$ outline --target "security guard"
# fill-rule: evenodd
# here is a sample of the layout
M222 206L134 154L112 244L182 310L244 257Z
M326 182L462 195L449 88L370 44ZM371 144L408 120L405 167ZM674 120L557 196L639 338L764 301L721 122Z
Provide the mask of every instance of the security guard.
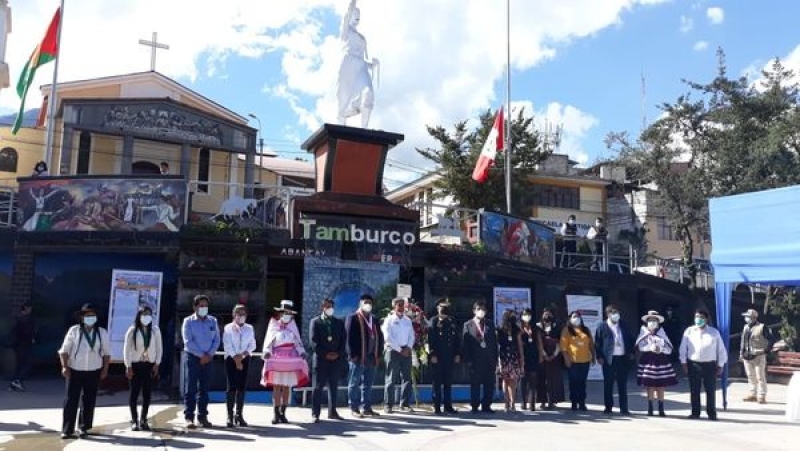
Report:
M457 411L452 407L452 376L454 363L460 363L460 335L454 319L451 316L451 306L447 299L442 298L437 301L438 316L432 319L428 330L429 352L429 359L431 363L433 372L433 396L436 415L442 413L441 407L444 403L444 412L456 415ZM444 393L441 392L444 387Z

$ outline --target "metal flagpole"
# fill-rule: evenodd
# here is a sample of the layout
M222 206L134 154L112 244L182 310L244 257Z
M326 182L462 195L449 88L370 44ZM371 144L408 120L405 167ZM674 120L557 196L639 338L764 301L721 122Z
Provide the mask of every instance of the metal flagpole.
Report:
M511 129L510 131L511 117L510 101L511 95L511 76L510 57L511 53L510 38L510 0L507 0L507 42L506 87L506 99L504 135L505 171L505 185L506 193L507 213L511 213L512 209L511 188L511 158L510 139Z
M54 68L53 77L48 104L47 134L46 139L45 157L44 160L48 167L48 171L52 174L54 173L51 162L53 147L55 128L55 111L57 106L56 97L57 84L59 63L61 58L62 49L61 48L61 32L63 27L64 9L65 0L61 0L59 23L57 33L57 41L56 48L57 50ZM57 174L61 175L61 169L59 166Z

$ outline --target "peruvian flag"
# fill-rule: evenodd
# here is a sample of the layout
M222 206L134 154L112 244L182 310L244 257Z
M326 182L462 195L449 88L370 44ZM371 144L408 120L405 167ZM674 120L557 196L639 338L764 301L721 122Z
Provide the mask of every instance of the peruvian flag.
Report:
M503 107L501 106L496 116L495 121L480 154L473 172L472 178L479 183L484 183L488 178L490 169L494 164L496 156L498 150L502 151L504 148L504 126Z

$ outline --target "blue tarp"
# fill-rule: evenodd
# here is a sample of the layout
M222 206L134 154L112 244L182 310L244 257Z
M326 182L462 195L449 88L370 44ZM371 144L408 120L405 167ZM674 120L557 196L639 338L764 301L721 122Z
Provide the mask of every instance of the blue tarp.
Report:
M718 327L727 344L730 334L731 293L738 283L766 283L780 285L800 285L800 186L783 188L711 199L709 203L712 248L711 259L714 268L715 290ZM727 407L727 365L722 377L723 405Z

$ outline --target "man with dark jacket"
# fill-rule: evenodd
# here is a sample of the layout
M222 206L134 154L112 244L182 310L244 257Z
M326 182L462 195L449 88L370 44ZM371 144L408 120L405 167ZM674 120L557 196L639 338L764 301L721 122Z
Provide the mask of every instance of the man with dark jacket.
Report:
M359 308L356 312L347 317L345 325L347 336L348 374L348 393L349 405L354 417L359 418L366 416L380 416L371 408L372 386L376 368L380 358L380 353L384 346L383 338L377 318L372 314L373 296L365 294L361 296Z
M478 413L479 406L484 413L494 413L491 406L495 388L496 372L498 357L498 348L496 330L490 319L486 318L487 309L484 301L476 301L473 307L474 318L466 322L463 327L462 338L462 352L464 359L469 365L471 393L471 405L473 414Z
M620 413L624 415L629 415L627 389L628 375L635 356L635 337L625 323L621 321L619 308L615 304L610 304L605 309L607 320L598 325L595 334L595 344L597 361L602 367L604 382L604 402L605 406L604 413L610 414L613 406L613 387L616 382L619 397Z
M452 374L455 366L460 360L460 335L455 320L451 317L450 304L446 299L440 299L437 303L438 316L432 319L428 330L429 360L431 364L433 380L433 398L435 411L437 415L442 413L442 405L444 405L444 412L452 414L457 413L452 404Z
M322 394L324 387L328 386L328 419L342 419L336 411L339 380L345 355L347 339L344 322L334 316L334 300L325 298L322 303L322 314L311 319L310 326L310 341L313 353L314 385L312 408L313 422L318 424L321 410Z
M15 372L9 387L9 390L22 392L26 390L23 380L29 375L31 364L31 358L32 348L35 343L35 323L32 314L32 306L28 301L20 307L20 314L15 320L11 336L12 340L12 346L15 352L16 362Z

